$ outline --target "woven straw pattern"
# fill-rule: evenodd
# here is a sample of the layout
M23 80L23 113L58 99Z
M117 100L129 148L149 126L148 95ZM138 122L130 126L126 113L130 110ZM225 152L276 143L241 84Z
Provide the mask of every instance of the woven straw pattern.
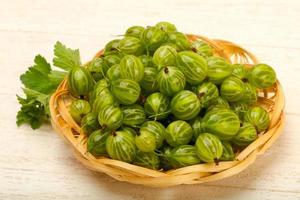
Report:
M266 108L269 113L271 120L268 130L262 134L252 143L236 155L236 159L232 161L221 162L217 165L213 163L200 164L167 171L157 171L137 166L120 161L104 157L95 157L91 154L87 152L87 138L77 123L73 120L68 111L68 107L74 98L70 94L67 87L67 82L65 79L57 89L50 99L51 122L56 131L67 140L67 142L73 146L76 158L89 169L107 174L112 177L120 181L126 181L131 183L144 185L154 187L166 187L183 184L195 184L213 181L225 178L231 176L240 172L254 162L257 156L265 152L274 142L279 136L282 130L284 123L284 95L279 81L271 88L259 91L258 104ZM258 63L258 59L251 53L239 46L231 42L217 39L211 39L201 36L187 34L188 38L192 41L199 38L211 45L214 49L214 54L222 57L233 63L243 63L250 67L254 64ZM100 50L95 57L99 57L102 53Z

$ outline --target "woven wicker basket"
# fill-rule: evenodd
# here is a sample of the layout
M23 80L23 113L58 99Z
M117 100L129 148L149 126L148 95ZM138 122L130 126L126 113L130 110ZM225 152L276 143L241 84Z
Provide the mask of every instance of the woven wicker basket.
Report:
M242 151L237 154L234 161L221 162L217 165L213 163L200 164L167 171L157 171L137 166L120 161L104 157L95 157L91 154L87 152L87 138L81 129L72 118L69 114L68 107L73 100L67 88L66 79L60 85L52 96L50 100L51 121L54 128L73 146L76 158L89 169L107 174L112 177L120 181L126 181L131 183L144 185L154 187L166 187L183 184L194 184L208 182L217 180L237 174L254 162L257 156L263 153L271 146L281 133L284 123L284 97L282 89L278 80L273 87L266 90L261 90L259 93L258 103L268 110L271 119L271 123L267 131L259 135L258 139L253 142ZM187 34L188 38L192 41L200 38L212 46L216 55L223 57L233 63L243 63L250 67L253 64L258 63L257 58L252 54L246 50L235 44L227 41L215 39L211 39L201 36ZM102 53L100 50L95 57L99 57Z

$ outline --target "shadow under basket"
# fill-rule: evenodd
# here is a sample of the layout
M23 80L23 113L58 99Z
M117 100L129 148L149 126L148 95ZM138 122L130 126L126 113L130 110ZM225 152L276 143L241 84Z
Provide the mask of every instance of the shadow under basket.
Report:
M154 187L166 187L184 184L196 184L219 180L237 174L254 162L257 156L264 153L274 142L279 136L282 131L284 123L284 95L280 84L278 80L271 88L259 91L258 104L262 106L268 111L271 121L269 128L253 142L243 150L237 154L234 161L219 162L219 164L211 163L200 164L167 171L157 171L134 165L105 157L95 157L91 154L87 152L87 137L83 132L80 126L73 120L68 111L68 107L73 99L70 94L67 87L67 82L65 79L59 86L56 91L51 97L50 102L51 122L56 131L66 139L68 143L73 146L75 157L84 165L88 168L95 171L105 173L117 180ZM213 47L215 55L222 57L233 63L240 63L245 64L250 67L254 64L258 63L258 59L253 54L239 46L231 42L218 39L210 39L202 36L187 34L188 38L192 41L199 39L204 41ZM99 51L95 57L99 57L103 51Z

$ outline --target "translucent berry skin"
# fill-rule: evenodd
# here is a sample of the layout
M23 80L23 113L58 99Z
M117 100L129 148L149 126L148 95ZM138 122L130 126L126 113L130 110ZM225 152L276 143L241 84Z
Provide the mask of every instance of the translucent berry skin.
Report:
M170 152L166 154L167 159L173 168L179 168L192 165L199 164L200 162L200 160L198 156L197 155L195 146L189 145L182 145L172 149Z
M177 67L182 71L186 78L186 81L192 85L196 85L201 83L205 78L207 74L207 69L208 71L207 64L205 58L191 51L183 51L177 54L176 63Z
M263 108L259 106L256 106L251 108L245 113L244 117L244 121L249 122L255 127L258 132L260 132L264 131L269 127L270 123L270 118L268 112Z
M188 144L191 140L193 136L193 130L191 126L186 122L181 120L177 120L169 124L167 128L166 129L166 133L165 138L168 144L173 147L177 147L176 146Z
M135 158L137 151L137 149L135 143L135 138L130 133L123 131L117 131L111 133L106 142L106 150L109 156L113 159L118 160L129 163L132 163Z
M173 96L180 91L182 91L185 87L185 77L183 73L176 67L168 66L170 67L164 67L158 74L156 78L157 80L158 87L161 93L162 93L168 96Z
M253 66L250 71L248 75L249 82L256 87L262 89L271 87L276 81L276 74L273 68L270 66L266 64L258 64L254 66Z
M178 119L185 120L189 120L195 117L199 114L201 108L201 104L196 94L190 91L186 90L183 90L179 92L172 98L171 103L171 111Z
M196 146L196 152L198 156L200 159L201 160L205 162L218 162L218 161L221 157L223 153L223 147L222 143L220 139L214 135L209 133L201 133L198 137L196 141L195 148Z
M141 35L145 29L144 27L140 26L132 26L128 28L125 33L125 36L127 36L139 38L141 37Z

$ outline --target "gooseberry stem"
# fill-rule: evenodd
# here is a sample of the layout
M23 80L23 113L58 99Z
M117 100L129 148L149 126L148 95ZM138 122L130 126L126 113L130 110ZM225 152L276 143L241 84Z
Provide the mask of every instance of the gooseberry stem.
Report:
M245 78L240 79L245 83L246 82L248 82L248 80L249 79Z
M153 152L155 155L162 157L166 157L167 156L161 153L163 152L161 152L157 150Z
M206 94L203 92L201 92L197 94L197 97L200 98L204 96Z
M109 81L109 80L104 73L102 67L101 70L100 70L103 77L108 83Z
M218 158L214 158L214 161L216 165L219 165L219 159Z
M166 67L165 66L164 71L166 74L170 72L169 71L168 67Z
M137 135L140 134L139 129L141 127L137 126L133 128L135 129L134 130Z
M105 130L107 126L107 125L104 124L101 128L101 130Z
M117 136L116 131L112 131L111 133L115 138Z
M146 96L142 95L140 95L139 100L141 104L145 104L146 100Z
M146 48L146 55L149 56L150 54L149 53L149 49L147 45Z
M197 53L197 49L194 47L190 49L192 50L192 51L196 53Z

